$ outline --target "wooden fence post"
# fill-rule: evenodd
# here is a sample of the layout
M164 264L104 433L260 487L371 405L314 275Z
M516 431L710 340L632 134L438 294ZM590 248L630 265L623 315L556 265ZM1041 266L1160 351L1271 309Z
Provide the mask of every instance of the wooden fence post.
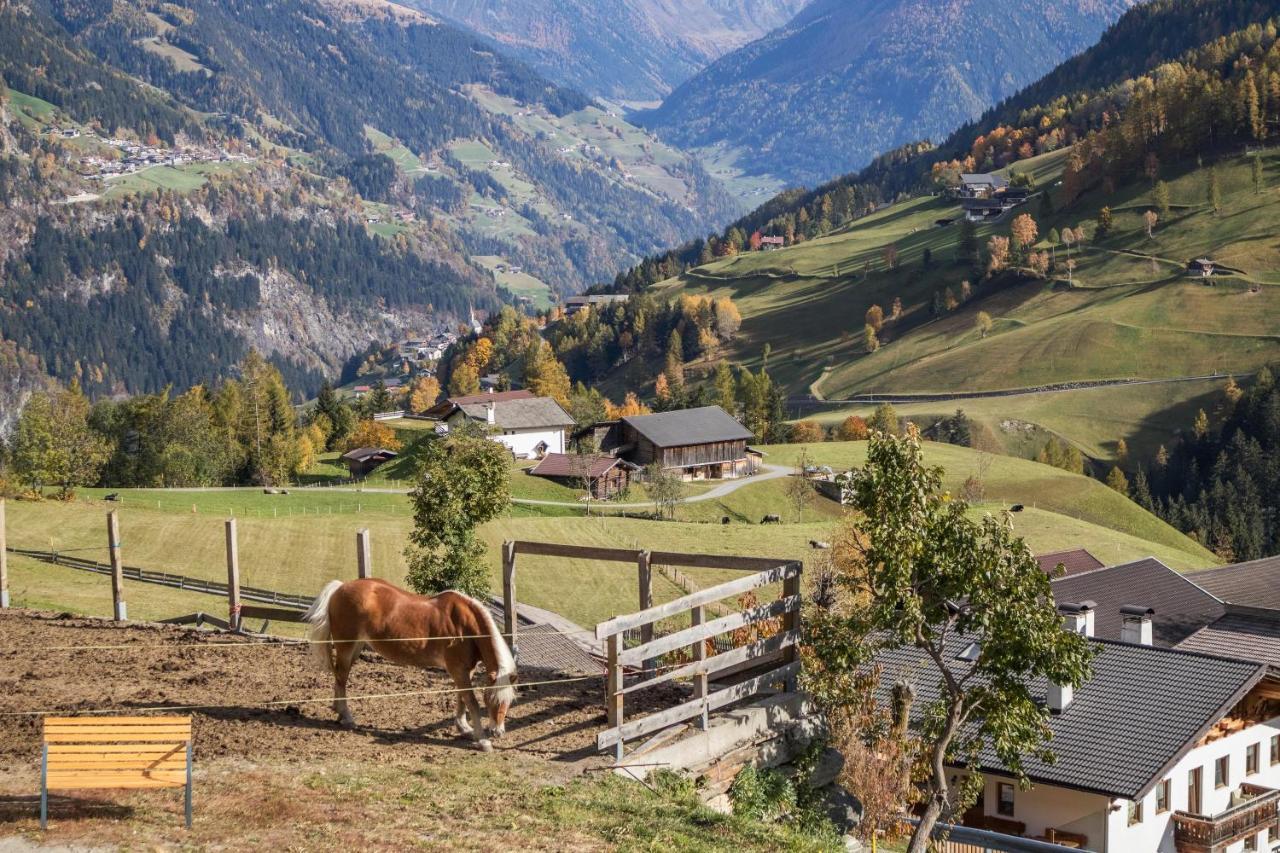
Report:
M606 695L607 722L610 727L619 727L624 721L623 669L618 660L622 642L622 632L609 636L607 643L608 665ZM623 743L620 737L615 750L615 758L620 762L623 758Z
M229 612L228 621L230 630L239 631L241 626L240 575L238 557L238 548L236 518L227 518L225 525L226 554L228 577L228 598Z
M791 564L795 570L793 574L784 580L783 593L784 598L792 596L800 597L802 589L802 563L797 562ZM784 615L782 627L784 631L793 631L799 632L801 628L801 608L798 602L794 608ZM800 658L800 648L798 644L790 647L786 657L787 663L799 662ZM787 680L786 689L790 692L794 692L797 688L797 681L794 676Z
M127 607L124 600L122 556L119 529L118 514L116 510L112 510L107 515L107 527L111 572L111 579L113 603L113 617L115 621L127 621Z
M503 591L504 615L504 632L514 655L516 654L517 640L517 606L515 566L516 562L516 546L514 541L505 541L502 546Z
M356 531L358 574L359 578L363 579L372 578L372 568L370 534L367 528Z
M5 501L0 497L0 610L10 607L10 598L8 578Z
M651 553L645 550L639 552L637 560L638 566L639 610L643 611L653 607L652 590L652 576ZM651 622L640 626L640 644L648 643L653 639L654 627ZM652 675L656 668L655 661L651 659L646 659L643 664L643 669L646 676Z
M694 698L706 700L708 693L708 675L703 672L694 676L693 682L694 690ZM695 662L703 663L707 660L706 647L706 639L696 641L691 648L692 657ZM700 626L705 620L705 607L700 605L691 609L691 626ZM708 710L704 703L698 727L705 731L708 727L709 717Z

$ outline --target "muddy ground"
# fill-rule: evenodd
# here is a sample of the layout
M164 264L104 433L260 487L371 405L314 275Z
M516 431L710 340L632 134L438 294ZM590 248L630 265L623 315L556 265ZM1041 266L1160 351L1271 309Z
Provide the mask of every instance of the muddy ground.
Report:
M352 731L341 728L328 704L333 682L313 664L304 646L261 643L226 646L239 641L226 634L147 623L119 626L100 620L18 610L0 612L0 766L39 761L40 715L84 713L104 709L142 709L169 706L204 706L184 712L193 714L195 760L215 758L310 760L339 755L348 760L416 764L437 762L476 746L459 737L452 720L455 695L428 695L351 701L358 728ZM534 670L521 672L520 694L508 717L508 733L495 748L568 766L600 764L594 739L604 725L603 676L555 684L530 684L570 676ZM353 670L347 691L353 696L453 688L445 674L391 666L367 651ZM684 696L658 688L628 699L628 711L676 704Z

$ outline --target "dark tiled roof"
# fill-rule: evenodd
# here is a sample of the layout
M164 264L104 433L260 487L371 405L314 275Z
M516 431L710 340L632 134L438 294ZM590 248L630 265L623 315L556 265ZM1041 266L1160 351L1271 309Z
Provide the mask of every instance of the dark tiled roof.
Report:
M531 397L467 403L457 407L467 418L481 422L487 421L487 406L494 405L494 423L498 428L511 429L530 429L572 426L574 419L551 397Z
M448 398L437 403L425 412L427 416L441 419L452 413L457 407L473 403L480 402L519 399L527 399L535 397L534 393L526 389L487 392Z
M1060 564L1064 566L1065 572L1064 577L1083 572L1103 568L1104 564L1083 547L1070 550L1061 551L1035 556L1043 571L1052 572Z
M1280 609L1280 557L1272 557L1198 572L1191 575L1195 582L1222 600L1235 604L1252 607Z
M1240 658L1264 663L1275 669L1280 669L1280 610L1262 613L1249 613L1229 612L1221 618L1192 635L1178 645L1180 649Z
M719 406L704 407L628 417L622 420L658 447L674 447L723 441L750 440L754 435Z
M576 477L589 476L593 479L602 476L617 465L626 464L620 458L605 456L549 453L530 471L530 475L548 477Z
M1095 636L1118 640L1121 635L1120 608L1125 605L1140 605L1155 610L1152 627L1154 643L1168 647L1176 646L1192 634L1221 617L1225 611L1223 604L1183 575L1151 557L1134 562L1080 573L1060 578L1051 584L1057 603L1095 601Z
M363 462L376 457L381 457L385 459L395 458L398 454L396 452L382 448L365 447L361 447L352 450L342 455L341 459L359 462Z
M1048 745L1057 760L1050 764L1027 755L1024 768L1033 782L1074 788L1127 799L1139 798L1265 675L1266 668L1256 663L1162 648L1095 640L1099 653L1095 659L1092 678L1075 692L1074 700L1063 712L1050 717L1051 740ZM881 655L878 661L884 665L881 681L885 695L897 680L907 680L915 686L914 719L939 697L939 681L923 651L904 646ZM992 749L979 756L983 771L1008 773ZM970 641L960 636L948 645L948 656L959 673L965 664L956 658ZM1031 694L1044 700L1048 686L1043 678L1031 684Z
M965 185L989 185L997 187L1001 187L1008 186L1008 180L1002 176L996 174L978 173L966 173L961 175L961 182Z

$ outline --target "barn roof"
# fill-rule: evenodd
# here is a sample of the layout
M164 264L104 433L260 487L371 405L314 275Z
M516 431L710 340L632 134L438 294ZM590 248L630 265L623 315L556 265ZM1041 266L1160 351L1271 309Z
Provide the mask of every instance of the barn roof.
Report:
M342 455L341 459L357 462L363 462L373 458L380 457L386 459L395 458L398 454L394 451L383 448L367 447L360 447L347 452Z
M631 468L636 467L619 458L601 455L549 453L530 471L530 475L546 477L577 477L588 476L593 479L602 476L615 467L621 465Z
M754 435L719 406L704 407L627 417L622 420L658 447L673 447L725 441L750 440Z
M1039 555L1035 558L1045 572L1053 572L1059 564L1063 565L1065 572L1064 577L1084 572L1103 568L1105 564L1083 548L1076 548Z
M553 398L532 396L501 399L493 401L482 395L477 395L482 399L455 406L454 411L460 410L468 418L482 423L487 421L487 406L494 405L494 425L504 429L529 429L573 426L575 421Z
M1280 557L1271 557L1203 571L1195 572L1192 576L1197 584L1224 601L1234 604L1260 608L1280 609Z

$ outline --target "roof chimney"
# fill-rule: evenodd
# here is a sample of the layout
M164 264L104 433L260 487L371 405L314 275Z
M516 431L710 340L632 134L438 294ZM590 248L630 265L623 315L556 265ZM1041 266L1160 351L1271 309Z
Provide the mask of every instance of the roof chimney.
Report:
M1121 630L1121 640L1127 643L1144 645L1149 646L1153 644L1152 633L1152 617L1155 611L1148 607L1125 605L1120 608L1122 625Z
M486 421L488 425L494 425L496 422L496 407L494 402L490 401L485 403L486 417Z
M1058 606L1058 611L1063 617L1065 630L1088 637L1093 637L1094 618L1093 610L1096 605L1091 600L1079 603L1064 602Z
M1066 710L1073 701L1073 687L1069 684L1058 684L1050 682L1048 686L1047 705L1050 713L1059 714Z

